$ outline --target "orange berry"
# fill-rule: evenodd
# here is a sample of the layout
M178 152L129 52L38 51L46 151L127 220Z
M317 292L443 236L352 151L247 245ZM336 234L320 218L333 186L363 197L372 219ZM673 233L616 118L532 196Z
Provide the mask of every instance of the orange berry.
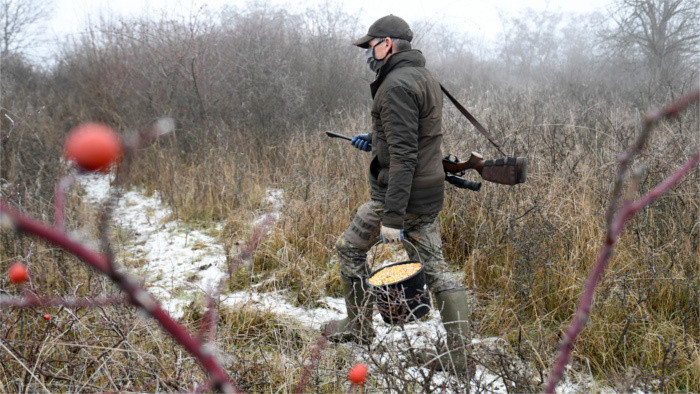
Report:
M114 132L112 128L104 124L95 122L90 122L79 125L71 130L66 138L64 146L64 155L66 159L74 161L78 166L87 171L107 172L113 164L117 162L121 156L122 152L122 145L118 135Z
M22 283L28 280L29 277L27 268L23 264L19 263L15 263L8 269L8 276L11 283L18 284Z
M44 319L48 321L49 319L50 321L51 315L47 314L46 314L43 316Z
M348 375L348 379L355 385L364 385L367 374L367 365L360 363L358 363L351 368Z

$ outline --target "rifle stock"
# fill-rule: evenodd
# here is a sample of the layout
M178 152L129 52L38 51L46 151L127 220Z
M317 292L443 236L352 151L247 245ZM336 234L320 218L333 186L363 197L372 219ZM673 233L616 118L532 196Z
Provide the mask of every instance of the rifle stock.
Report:
M471 152L470 156L468 160L464 162L459 162L459 159L452 155L449 156L443 159L443 167L447 172L454 173L463 173L468 169L472 169L476 170L480 175L481 173L485 162L482 155L476 152Z
M462 162L453 155L443 158L443 167L446 172L461 175L468 169L473 169L477 171L484 180L500 184L513 185L525 182L527 173L528 159L523 157L509 157L493 160L484 160L482 155L472 151L469 160Z

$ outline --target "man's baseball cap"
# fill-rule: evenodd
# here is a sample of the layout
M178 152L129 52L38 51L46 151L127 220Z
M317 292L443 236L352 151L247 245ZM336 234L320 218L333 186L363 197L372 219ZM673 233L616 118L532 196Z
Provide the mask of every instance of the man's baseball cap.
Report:
M399 17L392 14L383 17L374 22L369 28L367 35L353 42L353 45L363 48L369 48L369 42L374 38L381 38L388 37L406 40L410 42L413 37L413 33L406 21Z

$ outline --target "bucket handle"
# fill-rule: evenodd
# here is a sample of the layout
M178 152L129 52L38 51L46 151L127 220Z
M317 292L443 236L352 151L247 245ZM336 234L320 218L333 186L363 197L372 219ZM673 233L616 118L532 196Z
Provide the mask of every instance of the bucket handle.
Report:
M416 254L418 258L418 263L419 261L423 267L424 265L422 259L418 250L414 244L407 239L405 238L401 240L405 250L408 252L407 247L406 249L406 244L410 245L416 253ZM380 240L373 245L368 249L368 252L373 251L375 247L376 247L380 244L386 244ZM370 269L373 269L376 254L372 256L372 261L369 263Z

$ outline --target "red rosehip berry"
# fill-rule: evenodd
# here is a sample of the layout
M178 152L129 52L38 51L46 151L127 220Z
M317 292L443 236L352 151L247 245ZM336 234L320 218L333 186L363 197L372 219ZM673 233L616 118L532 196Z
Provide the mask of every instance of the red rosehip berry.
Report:
M8 276L11 283L18 284L25 282L29 279L28 270L23 264L19 263L15 263L8 269Z
M118 161L122 153L122 145L119 137L112 128L104 124L95 122L88 122L80 125L72 129L66 138L64 146L64 155L66 159L74 161L78 166L84 170L89 171L105 172L109 171L110 167Z
M348 379L355 385L364 385L367 374L367 365L360 363L358 363L351 368L348 375Z

